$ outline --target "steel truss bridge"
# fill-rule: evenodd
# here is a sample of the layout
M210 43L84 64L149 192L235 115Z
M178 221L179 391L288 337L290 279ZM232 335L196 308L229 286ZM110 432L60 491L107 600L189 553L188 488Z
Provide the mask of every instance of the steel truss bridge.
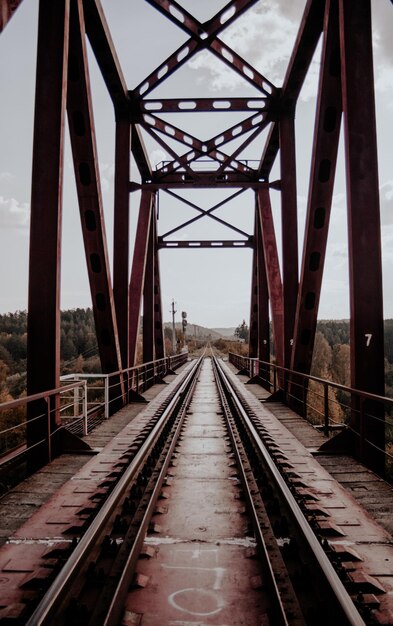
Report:
M46 401L56 409L56 400L42 400L41 394L60 387L60 287L62 192L65 123L67 115L85 251L102 371L117 382L117 406L128 401L129 373L134 366L140 314L143 301L143 362L164 360L159 258L160 248L253 248L250 332L250 357L266 363L270 360L269 332L270 308L277 365L286 371L309 374L314 345L341 126L344 130L349 236L351 387L374 395L384 396L384 358L380 223L370 0L307 0L282 87L278 87L224 43L220 35L255 4L257 0L233 0L204 24L174 0L145 0L189 38L136 87L126 84L100 0L40 0L32 179L28 317L28 396L39 398L28 407L27 445L34 446L48 435L35 421ZM157 236L157 205L162 192L179 199L178 190L233 189L229 199L253 189L255 200L255 225L252 233L243 232L215 214L221 203L206 211L196 202L187 202L200 213L194 221L206 216L231 228L237 239L183 242L168 238L174 231ZM88 38L112 101L116 124L113 277L110 272L105 231L86 46ZM257 90L258 98L155 98L153 92L199 52L207 49ZM302 260L298 268L295 114L298 98L319 40L323 40ZM161 115L174 112L205 113L244 112L244 120L205 141L163 119ZM384 448L384 415L376 407L377 420L360 424L367 441L361 456L370 467L382 471L380 448ZM129 200L136 189L142 192L130 275ZM161 145L171 158L153 171L143 140L142 129ZM279 259L269 190L281 191L282 263ZM254 162L242 161L241 152L268 128L266 143ZM0 26L2 30L20 4L19 0L1 0ZM271 180L271 171L278 158L280 163L280 180ZM50 432L58 427L58 411L51 410ZM287 380L296 400L293 372ZM138 168L130 177L131 154ZM230 143L234 138L243 140L232 150Z

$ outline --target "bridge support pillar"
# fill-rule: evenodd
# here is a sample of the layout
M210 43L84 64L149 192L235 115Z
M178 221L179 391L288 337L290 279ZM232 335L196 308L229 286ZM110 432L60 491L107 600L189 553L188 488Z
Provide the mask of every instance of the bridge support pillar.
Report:
M342 71L342 84L344 119L348 217L350 296L351 387L384 396L384 346L380 220L373 68L371 28L371 11L370 0L361 0L355 3L339 0ZM383 410L369 401L367 411L354 407L351 424L356 433L357 454L368 466L380 474L384 474L385 430Z
M30 240L28 313L27 368L27 394L31 395L59 387L60 383L60 263L63 169L64 130L67 89L67 71L69 28L69 0L61 0L55 3L50 0L40 0L38 38L32 177ZM45 402L40 401L28 405L27 426L27 446L33 446L30 458L32 469L46 463L56 451L57 441L52 435L59 425L58 401L50 401L49 414Z

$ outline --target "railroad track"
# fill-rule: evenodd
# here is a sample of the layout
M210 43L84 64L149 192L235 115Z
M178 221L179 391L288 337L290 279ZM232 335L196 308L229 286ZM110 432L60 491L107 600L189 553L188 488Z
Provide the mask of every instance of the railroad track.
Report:
M305 517L301 499L296 496L296 483L288 473L279 472L280 459L263 427L242 404L219 362L213 356L196 361L175 395L123 457L128 460L127 468L73 551L71 555L27 622L28 626L47 625L123 625L152 626L202 624L320 626L358 626L374 623L369 615L360 615L343 571L336 572L324 548Z

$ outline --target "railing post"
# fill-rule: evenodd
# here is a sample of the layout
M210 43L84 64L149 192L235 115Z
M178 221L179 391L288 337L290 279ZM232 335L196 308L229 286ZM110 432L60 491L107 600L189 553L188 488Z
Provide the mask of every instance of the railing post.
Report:
M83 394L83 432L84 436L88 436L88 428L87 407L87 382L85 379L83 382L82 392Z
M308 387L307 384L307 380L304 376L303 378L303 416L307 421L307 391Z
M365 455L365 416L364 407L365 401L363 397L359 397L359 402L360 406L359 407L359 451L360 461L363 462Z
M104 415L105 419L109 419L109 375L105 375L104 377L105 385L105 390L104 392L105 396L104 401L105 399L105 411Z
M328 388L328 384L324 382L324 433L328 438L329 434L329 407Z
M283 375L283 380L284 396L286 404L289 404L288 399L288 374L286 370L284 370Z
M276 393L277 389L277 370L276 366L272 366L274 367L273 372L273 392Z
M74 389L74 417L77 417L79 414L79 399L80 401L79 394L79 388L77 385ZM75 379L79 381L78 376L75 376Z
M45 398L46 405L47 421L47 438L48 458L48 462L51 462L52 458L51 443L51 415L50 417L51 409L51 398L47 396Z

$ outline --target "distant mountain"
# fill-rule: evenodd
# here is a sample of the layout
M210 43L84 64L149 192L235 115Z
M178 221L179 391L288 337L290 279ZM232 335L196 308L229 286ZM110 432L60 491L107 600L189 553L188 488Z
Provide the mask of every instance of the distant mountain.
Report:
M213 331L218 333L222 336L228 338L233 338L236 327L231 327L229 328L214 328L212 329Z
M186 336L202 340L216 340L225 336L216 329L212 329L200 326L196 324L188 323L186 331ZM172 328L172 322L164 322L164 327ZM175 324L176 330L181 329L182 325L180 321Z

